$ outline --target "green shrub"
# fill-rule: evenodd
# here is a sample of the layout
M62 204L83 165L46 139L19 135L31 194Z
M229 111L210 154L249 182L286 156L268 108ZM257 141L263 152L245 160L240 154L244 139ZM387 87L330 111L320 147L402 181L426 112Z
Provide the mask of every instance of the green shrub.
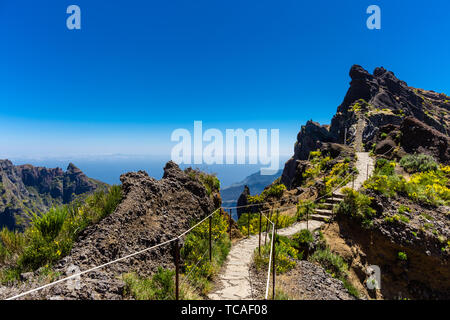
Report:
M188 281L199 290L201 294L206 294L210 288L210 282L219 271L225 261L231 247L231 243L227 231L229 226L227 217L217 211L212 217L212 227L211 232L213 241L212 252L212 261L209 261L209 220L205 221L195 228L186 236L184 244L181 250L181 256L183 260L183 271L187 276L189 273Z
M286 187L282 184L272 184L269 188L265 189L260 195L248 196L248 202L251 204L256 204L265 202L270 198L280 199L286 189Z
M388 135L386 134L388 133L381 133L380 137L382 138L380 139L386 139Z
M302 230L293 235L292 240L292 241L296 247L301 247L305 245L308 245L314 241L314 238L312 234L309 230L305 229Z
M23 234L17 231L11 231L5 227L0 231L0 243L1 257L3 257L4 261L8 258L13 258L20 255L23 251L24 244L25 242L25 238Z
M186 171L185 172L192 180L196 180L200 181L207 191L208 195L210 195L214 192L218 192L220 189L220 182L218 178L217 179L216 174L208 174L196 169L188 168L184 170Z
M68 211L66 206L61 206L52 208L46 213L41 215L33 214L32 224L33 226L47 242L53 241L59 234L66 219Z
M348 277L349 273L348 272L349 268L348 265L341 256L332 252L328 247L316 250L308 259L309 261L317 263L321 265L327 272L331 274L333 278L336 278L342 281L344 286L350 294L358 298L359 294L358 290L349 282Z
M438 169L438 165L436 161L435 161L433 157L425 154L416 154L412 155L406 155L400 160L400 164L406 171L410 173L421 172L434 171Z
M410 222L409 218L401 214L396 214L392 216L387 216L384 218L384 222L385 221L392 224L393 223L397 223L401 221L405 223L409 223Z
M308 201L300 201L297 205L297 210L296 217L298 221L307 219L309 217L313 214L315 213L316 203L312 201L306 200Z
M402 204L401 204L398 209L398 211L400 214L411 213L411 209L409 207Z
M276 261L276 273L279 274L284 273L290 270L295 267L296 261L298 259L302 259L303 256L301 252L294 248L292 242L289 238L283 236L277 235L275 239L276 251L275 249ZM261 246L261 257L259 254L258 247L254 252L254 262L257 269L266 268L268 267L270 255L271 241L268 241L267 245Z
M380 175L384 175L389 176L394 174L394 172L396 164L394 161L389 161L383 158L379 158L381 159L377 159L375 169L375 174Z
M158 271L150 278L141 278L133 273L123 275L123 279L125 283L125 293L130 295L137 300L175 300L175 291L174 278L175 272L172 270L164 269L158 266Z
M350 216L362 222L363 225L367 227L371 226L373 218L376 216L376 212L371 206L371 198L364 194L349 188L344 188L342 191L344 195L343 201L338 205L337 210L337 214L341 214Z
M320 264L326 271L336 278L347 277L348 273L348 266L341 256L338 255L331 252L331 251L328 247L321 250L317 250L310 256L309 260L312 262L316 262Z
M398 256L399 260L403 261L407 261L408 257L407 259L407 254L403 252L398 252Z
M395 197L399 193L404 193L405 191L406 180L402 177L397 175L387 175L375 174L365 181L363 185L366 189L372 190L380 194L382 194L388 197Z
M31 271L35 270L45 265L50 265L69 253L79 233L89 225L95 223L113 211L121 200L122 196L120 186L112 186L108 192L99 191L91 195L86 197L84 201L78 200L70 204L52 208L48 212L38 214L32 213L32 221L30 226L21 234L3 229L0 235L1 242L4 249L2 256L7 257L12 257L12 268L16 268L18 272Z
M308 257L310 249L310 244L314 242L314 238L312 234L309 230L305 229L303 229L297 233L292 236L292 244L299 252L303 253L305 259Z

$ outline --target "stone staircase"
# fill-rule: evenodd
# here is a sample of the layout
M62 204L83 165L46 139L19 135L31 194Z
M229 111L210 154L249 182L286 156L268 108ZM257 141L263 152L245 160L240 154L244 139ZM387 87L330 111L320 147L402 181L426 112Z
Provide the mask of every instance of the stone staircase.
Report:
M315 209L315 213L310 216L311 220L322 221L328 221L332 218L333 214L333 207L343 201L344 197L343 195L337 192L334 192L330 197L326 198L324 203L320 203L320 208Z

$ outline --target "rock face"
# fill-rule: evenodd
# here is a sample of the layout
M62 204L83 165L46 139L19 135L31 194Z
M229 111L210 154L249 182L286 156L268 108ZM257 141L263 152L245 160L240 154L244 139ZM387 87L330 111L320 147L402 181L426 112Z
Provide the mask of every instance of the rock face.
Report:
M382 67L376 68L372 74L357 65L353 65L349 73L351 78L350 87L342 103L338 108L336 113L331 122L330 132L337 141L343 144L346 127L350 134L349 138L351 141L353 132L352 126L358 118L363 117L366 121L366 126L364 131L363 142L368 144L376 133L378 128L387 124L393 124L400 125L405 117L413 117L448 136L449 132L450 118L449 112L450 108L450 97L430 91L409 87L406 82L398 79L393 72L387 70ZM361 111L355 111L355 106L360 107Z
M297 171L299 164L301 160L307 160L311 151L317 150L322 144L322 142L331 142L335 140L331 133L329 131L329 126L322 126L319 124L310 120L301 129L297 136L297 140L294 147L294 156L286 162L282 175L281 181L288 189L292 187L292 183Z
M309 152L321 148L324 143L333 143L357 146L363 145L367 152L376 144L376 152L382 153L391 151L400 144L395 137L380 143L381 128L385 126L393 126L403 134L403 139L407 144L404 149L400 149L399 154L418 151L432 154L443 162L448 162L448 142L450 123L450 97L442 93L409 87L406 82L398 79L393 72L387 70L382 67L376 68L372 74L358 65L353 65L349 73L351 79L350 87L332 119L330 126L321 125L309 120L306 125L302 127L297 137L293 157L286 162L281 179L283 184L289 189L295 188L294 179L299 180L298 173L303 171L301 161L308 159ZM422 131L427 138L420 139L415 142L412 138ZM408 129L411 125L415 129Z
M401 137L401 147L408 153L425 153L431 155L443 163L450 163L450 138L420 121L412 117L408 117L403 122L400 128L402 134Z
M248 202L248 196L250 196L250 190L248 186L246 184L243 191L239 197L237 203L237 214L238 220L242 214L248 212L248 209L244 206L247 206Z
M175 237L188 229L193 221L197 221L206 216L220 206L220 202L216 204L216 190L210 195L201 182L184 172L174 162L168 162L165 167L163 179L159 180L149 177L147 173L143 171L126 173L121 176L123 199L114 212L96 224L91 226L84 230L75 244L70 254L64 258L56 265L55 270L65 275L71 266L75 266L82 271L90 268L164 242ZM148 276L154 272L158 266L173 268L172 245L168 244L132 257L99 270L82 276L79 289L70 289L65 282L31 296L24 299L48 299L52 298L77 299L122 299L124 284L119 278L124 273L135 272L140 276ZM9 288L5 294L11 295L15 292L23 292L26 288Z
M34 211L47 211L51 206L70 202L76 197L83 194L90 193L99 188L107 188L106 184L87 177L81 170L77 168L74 164L70 163L65 173L61 168L55 168L35 167L29 164L16 166L9 160L0 160L0 228L5 226L11 229L22 229L28 222L27 210Z

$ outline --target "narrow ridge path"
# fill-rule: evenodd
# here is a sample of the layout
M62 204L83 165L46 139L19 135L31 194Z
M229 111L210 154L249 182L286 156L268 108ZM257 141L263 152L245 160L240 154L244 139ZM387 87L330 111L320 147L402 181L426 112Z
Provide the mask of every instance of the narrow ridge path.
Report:
M259 239L258 235L252 235L252 237L241 240L232 247L226 261L222 274L219 275L220 288L214 292L210 293L208 296L211 300L249 300L253 299L252 291L249 274L254 251L258 246ZM278 235L288 236L292 235L303 229L306 229L306 222L298 222L287 228L277 230ZM319 221L309 221L309 230L314 230L320 227L324 223ZM261 234L262 246L264 243L264 234Z

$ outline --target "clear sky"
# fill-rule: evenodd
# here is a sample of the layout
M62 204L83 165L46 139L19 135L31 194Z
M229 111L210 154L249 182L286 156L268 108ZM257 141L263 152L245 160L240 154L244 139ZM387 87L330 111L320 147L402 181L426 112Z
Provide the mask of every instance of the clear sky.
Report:
M204 128L280 128L281 153L291 154L297 131L309 118L327 124L345 95L349 81L348 71L352 64L360 64L371 72L377 66L385 66L410 85L450 94L450 19L450 1L380 0L307 1L225 0L116 1L82 0L62 1L0 0L0 157L78 155L117 153L128 154L168 154L173 144L170 140L171 131L179 127L191 129L195 120L202 120ZM366 29L366 8L372 4L380 5L382 12L382 30ZM71 3L81 7L81 30L67 30L66 25L66 9Z

